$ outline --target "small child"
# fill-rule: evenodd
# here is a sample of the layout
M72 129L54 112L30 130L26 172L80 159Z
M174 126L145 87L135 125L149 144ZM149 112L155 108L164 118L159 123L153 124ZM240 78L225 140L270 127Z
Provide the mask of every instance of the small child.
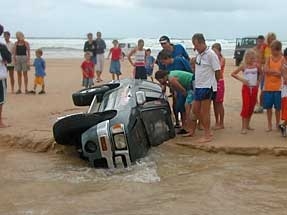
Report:
M147 75L145 65L145 53L144 44L144 40L140 39L139 41L138 39L138 45L129 53L128 58L129 61L131 65L135 68L135 72L134 77L136 79L142 79L146 80L147 79ZM131 57L133 56L134 54L134 62L133 62Z
M145 66L147 74L147 76L151 78L151 79L153 83L153 76L152 78L155 61L155 59L152 55L151 57L151 49L147 49L146 52L146 57Z
M46 70L46 64L44 59L42 58L43 52L41 49L37 49L35 52L36 58L34 61L33 65L35 68L35 74L34 87L32 91L29 91L29 93L34 94L36 94L36 90L37 86L38 85L42 86L42 90L38 93L41 94L45 94L45 87L44 78L46 75L45 68Z
M120 47L119 46L118 40L113 40L113 42L112 42L114 46L115 47L111 48L108 56L108 60L111 55L110 73L112 74L112 79L114 82L115 78L115 74L117 78L118 81L121 74L121 69L120 60L122 57L122 51Z
M216 96L213 100L213 104L215 117L215 125L213 128L214 130L223 129L224 129L224 108L223 104L224 98L225 89L224 76L225 63L225 59L222 55L221 50L221 45L220 43L216 43L212 45L212 48L215 53L216 53L219 59L221 67L220 76L220 78L217 83L217 91Z
M264 80L265 80L263 92L263 105L264 109L267 109L267 116L268 126L266 130L268 132L272 131L272 109L274 105L275 110L276 124L276 128L277 130L280 122L281 104L281 89L282 85L281 74L282 65L284 57L282 55L282 44L279 40L274 40L271 44L271 55L270 57L266 59L264 71Z
M287 129L286 131L287 123L287 47L284 51L284 59L282 65L282 70L281 68L282 73L283 83L281 93L282 100L281 101L281 118L283 121L283 122L279 127L281 131L283 137L286 137L287 135Z
M256 62L256 53L254 50L250 49L246 51L244 58L243 64L234 71L231 75L236 79L242 82L243 83L242 90L242 109L241 113L242 121L242 127L241 134L247 134L247 130L254 130L250 127L250 123L253 112L257 101L258 87L260 82L261 70L261 69ZM243 72L243 77L241 77L237 74L241 71Z
M81 65L83 78L82 82L82 86L86 88L89 88L93 86L94 84L93 80L94 76L94 64L92 60L91 61L92 54L90 52L86 52L84 55L85 59L82 63Z

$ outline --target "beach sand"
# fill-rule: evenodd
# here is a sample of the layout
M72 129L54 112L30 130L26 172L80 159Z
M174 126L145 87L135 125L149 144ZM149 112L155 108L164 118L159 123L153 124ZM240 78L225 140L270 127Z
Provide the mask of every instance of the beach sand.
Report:
M8 99L3 111L4 122L11 126L0 130L0 145L9 147L22 148L29 151L42 152L54 149L62 149L53 141L52 128L53 124L58 117L68 114L86 111L88 108L74 107L71 96L73 92L81 89L81 74L80 65L83 59L46 59L47 66L46 89L47 95L28 95L22 94L20 95L12 94L8 84ZM241 104L241 83L231 78L230 74L235 68L234 63L232 59L228 59L227 62L225 74L226 91L225 98L225 130L214 131L214 139L212 143L198 144L196 140L202 135L202 131L197 131L195 137L191 138L177 137L166 144L184 148L185 146L212 152L222 152L236 154L256 155L261 153L279 155L287 155L287 142L285 138L282 138L280 133L275 130L268 133L265 132L266 121L266 114L255 114L251 122L251 126L255 128L255 131L251 131L246 135L241 135L241 120L240 116ZM131 77L132 68L126 59L122 64L122 78ZM107 82L111 80L111 76L109 72L109 61L106 61L103 79ZM29 74L29 90L33 87L34 72L33 67ZM212 124L215 122L212 114ZM165 144L159 147L165 147Z

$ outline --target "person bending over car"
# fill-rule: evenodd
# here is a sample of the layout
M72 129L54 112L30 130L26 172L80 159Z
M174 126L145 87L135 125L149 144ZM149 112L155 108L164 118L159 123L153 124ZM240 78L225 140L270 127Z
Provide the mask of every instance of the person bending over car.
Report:
M191 136L193 135L195 126L191 118L192 118L191 110L193 99L193 88L194 74L189 72L178 70L169 71L160 70L155 73L155 77L161 85L166 86L172 87L175 91L179 92L183 95L184 95L186 99L185 102L186 118L186 122L184 124L186 128L187 129L191 131L187 134L187 136Z

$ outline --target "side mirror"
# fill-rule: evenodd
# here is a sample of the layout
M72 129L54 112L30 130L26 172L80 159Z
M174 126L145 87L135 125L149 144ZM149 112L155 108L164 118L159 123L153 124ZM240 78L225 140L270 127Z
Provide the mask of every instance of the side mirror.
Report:
M141 91L137 91L139 92L136 92L136 100L138 105L143 105L146 101L146 97L145 92Z

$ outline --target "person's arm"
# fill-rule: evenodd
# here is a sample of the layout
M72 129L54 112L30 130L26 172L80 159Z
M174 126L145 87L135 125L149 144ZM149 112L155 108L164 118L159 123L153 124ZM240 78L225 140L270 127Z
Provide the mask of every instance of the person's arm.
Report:
M85 52L88 51L88 47L87 46L88 42L86 41L84 45L83 51Z
M112 53L112 48L111 48L108 55L107 59L109 59Z
M46 63L44 59L42 59L42 65L44 70L46 70Z
M17 42L15 42L12 50L12 58L15 65L16 63L16 52Z
M7 63L11 63L11 59L12 60L11 54L8 49L6 45L2 44L0 44L0 50L1 56L4 62Z
M102 40L103 42L103 48L105 51L106 47L106 44L104 40Z
M245 67L241 66L239 67L234 71L232 72L231 76L236 79L240 81L245 85L249 85L249 82L245 79L239 76L238 74L239 72L244 70L244 68Z
M283 80L283 82L286 86L287 82L287 62L286 64L283 60L281 67L281 73Z
M133 49L128 55L128 60L132 66L136 66L135 65L132 60L131 58L134 53L135 55L135 53L137 49L138 48Z
M30 65L30 47L29 43L25 41L25 45L27 50L27 64Z
M171 78L169 78L169 82L172 87L177 91L182 93L184 96L187 94L186 90L179 82L177 78L173 77Z

